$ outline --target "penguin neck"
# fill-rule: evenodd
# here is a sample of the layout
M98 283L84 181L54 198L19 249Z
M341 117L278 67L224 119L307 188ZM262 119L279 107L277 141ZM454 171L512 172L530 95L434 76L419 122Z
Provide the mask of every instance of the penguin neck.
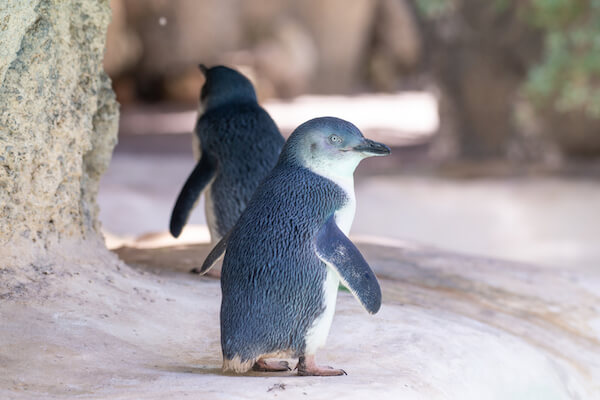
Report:
M219 108L223 106L228 106L246 104L257 104L257 99L255 93L232 93L224 92L226 93L221 93L217 96L211 96L207 98L205 102L201 106L205 112Z
M303 163L309 170L332 181L349 193L354 194L354 177L353 175L356 168L361 160L361 158L357 157L343 160L331 160L305 159Z
M342 232L348 237L352 225L355 214L356 204L354 186L354 178L353 174L356 167L361 159L356 160L349 160L343 163L338 162L334 163L311 163L306 166L310 171L331 181L341 188L347 198L347 202L340 209L335 212L335 219L336 223Z

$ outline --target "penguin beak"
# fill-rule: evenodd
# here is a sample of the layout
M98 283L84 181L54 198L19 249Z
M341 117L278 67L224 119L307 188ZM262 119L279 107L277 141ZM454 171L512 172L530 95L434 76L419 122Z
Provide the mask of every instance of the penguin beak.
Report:
M391 152L390 148L384 144L370 140L371 139L364 139L363 143L360 144L354 147L353 150L359 152L363 153L369 156L378 156L389 155Z
M208 68L203 64L198 64L198 67L204 76L206 76L206 74L208 70Z

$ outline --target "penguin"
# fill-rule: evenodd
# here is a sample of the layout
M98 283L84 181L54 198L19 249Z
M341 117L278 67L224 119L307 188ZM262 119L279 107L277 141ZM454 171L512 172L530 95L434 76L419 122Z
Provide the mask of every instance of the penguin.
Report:
M345 374L345 370L319 366L315 362L316 351L324 345L332 322L339 282L346 286L368 313L375 314L381 306L381 290L374 274L360 252L348 238L355 212L353 173L360 161L367 157L389 155L391 150L385 145L365 138L357 127L347 121L332 117L321 117L303 123L289 137L273 170L259 186L233 229L210 251L199 272L206 272L224 255L221 278L222 298L220 317L223 370L243 373L251 369L262 371L280 371L290 369L285 361L270 360L270 358L298 358L298 375L328 376Z
M179 236L203 190L205 194L205 212L212 243L217 243L235 224L258 185L275 165L282 147L285 141L271 117L258 103L254 87L247 78L235 70L224 66L217 66L209 68L200 63L199 67L206 79L201 91L194 138L194 147L197 163L180 192L173 209L170 222L170 232L175 237Z

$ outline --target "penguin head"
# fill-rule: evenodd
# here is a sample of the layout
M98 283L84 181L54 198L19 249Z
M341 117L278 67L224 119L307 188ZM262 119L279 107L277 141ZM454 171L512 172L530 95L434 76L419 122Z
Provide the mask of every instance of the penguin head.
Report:
M227 104L234 103L257 102L256 94L253 85L245 76L233 69L223 66L217 66L209 68L200 63L199 68L204 75L206 79L200 94L200 109L205 110Z
M323 117L310 120L299 126L288 139L282 151L281 158L282 162L291 162L299 164L318 174L328 177L350 177L361 160L368 157L388 155L391 151L386 145L365 138L357 127L348 121L333 117Z

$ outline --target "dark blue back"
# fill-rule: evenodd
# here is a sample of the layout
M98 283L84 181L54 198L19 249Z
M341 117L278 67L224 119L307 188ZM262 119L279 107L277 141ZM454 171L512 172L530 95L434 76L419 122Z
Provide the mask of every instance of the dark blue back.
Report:
M221 340L224 358L231 359L239 355L243 361L255 358L263 354L291 349L298 357L304 350L304 337L314 321L323 311L323 284L326 277L326 266L315 254L314 243L317 232L328 218L347 201L346 195L336 184L299 166L280 162L259 187L232 232L228 242L222 272Z
M270 116L255 102L236 103L210 109L199 119L196 128L201 144L203 154L207 153L217 161L218 171L211 187L211 191L218 232L223 236L233 227L258 185L276 164L284 139Z

